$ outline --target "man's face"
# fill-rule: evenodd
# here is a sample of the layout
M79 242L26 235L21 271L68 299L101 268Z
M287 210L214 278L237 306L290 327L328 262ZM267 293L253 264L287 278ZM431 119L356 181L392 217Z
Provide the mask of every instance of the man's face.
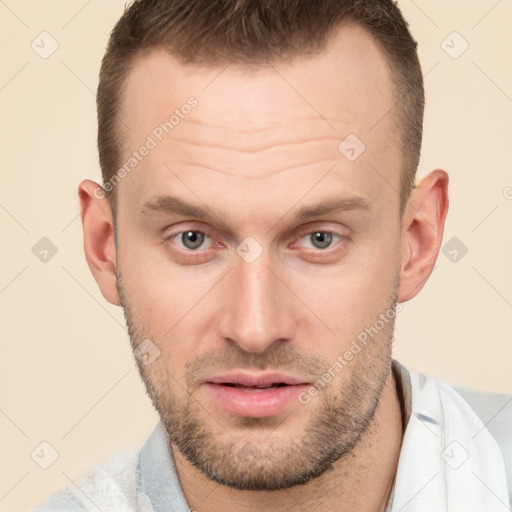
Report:
M134 348L147 338L157 358L148 365L138 362L142 376L171 440L181 454L211 479L239 489L277 489L305 482L322 473L353 446L370 425L390 368L393 321L387 321L340 371L332 371L360 333L373 326L396 302L400 259L401 230L399 212L401 157L394 117L390 72L382 53L366 33L355 27L344 27L321 55L251 68L238 65L211 67L181 65L165 52L156 50L138 59L128 79L121 118L131 130L125 132L126 160L151 137L155 144L118 186L117 267L118 287ZM331 380L324 388L305 405L298 398L331 368ZM177 110L179 120L160 141L154 130ZM352 133L367 147L354 161L362 145L337 146ZM208 217L191 211L176 211L175 205L184 203L207 211ZM340 201L338 210L301 213ZM264 385L287 383L264 391L255 389L258 382ZM191 96L198 102L194 107L181 109Z

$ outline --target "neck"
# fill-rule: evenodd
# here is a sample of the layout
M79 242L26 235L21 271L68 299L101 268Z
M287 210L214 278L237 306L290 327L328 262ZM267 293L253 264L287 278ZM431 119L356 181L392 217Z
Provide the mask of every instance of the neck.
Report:
M401 412L393 373L390 372L372 423L349 453L333 464L330 469L317 478L303 485L278 491L239 491L217 484L206 477L188 462L173 445L172 448L180 483L189 506L198 512L223 512L227 509L248 512L261 511L283 512L299 508L313 512L318 511L327 512L357 510L361 512L384 512L392 488L399 457L403 433Z

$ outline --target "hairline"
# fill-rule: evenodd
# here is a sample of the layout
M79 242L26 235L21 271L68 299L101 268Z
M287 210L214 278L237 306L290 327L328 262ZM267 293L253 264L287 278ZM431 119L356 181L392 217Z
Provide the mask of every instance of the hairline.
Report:
M115 136L118 140L116 168L123 159L122 155L126 148L125 142L127 133L123 129L118 117L122 116L126 104L125 97L127 84L130 76L139 61L153 52L163 50L178 61L182 65L194 65L214 69L233 64L254 70L260 69L266 64L279 64L303 57L313 57L318 56L325 52L331 40L336 37L345 26L352 26L360 28L370 37L389 69L389 84L394 103L392 109L384 115L391 115L391 120L398 130L397 142L400 146L400 157L401 161L399 187L399 217L402 218L411 191L411 187L404 191L405 181L415 174L417 169L413 171L408 168L407 156L408 150L402 146L406 125L405 117L400 104L404 96L402 91L405 87L399 79L403 74L398 63L393 60L386 50L382 42L365 26L357 20L348 17L340 20L331 27L330 31L319 46L305 49L291 54L270 59L260 58L231 59L226 56L209 61L205 58L185 59L171 48L163 44L153 44L137 49L125 63L124 69L117 91L118 116L114 126ZM106 194L114 217L117 210L117 197L118 187L114 187L112 193ZM115 173L115 171L111 173L111 178Z

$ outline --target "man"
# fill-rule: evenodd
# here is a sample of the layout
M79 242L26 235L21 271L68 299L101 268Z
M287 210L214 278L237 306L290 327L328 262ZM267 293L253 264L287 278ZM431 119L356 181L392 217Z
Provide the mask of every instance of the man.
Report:
M98 92L99 150L104 186L86 180L79 187L87 262L106 300L123 307L139 370L161 421L139 453L119 457L84 474L77 492L70 488L50 498L37 511L77 510L210 511L505 511L511 500L511 413L505 406L511 397L459 390L407 369L391 358L394 319L402 304L419 293L431 273L441 245L448 204L448 174L436 169L415 185L415 174L420 154L424 98L422 76L414 42L396 4L385 0L342 1L137 0L127 9L113 31L102 66Z

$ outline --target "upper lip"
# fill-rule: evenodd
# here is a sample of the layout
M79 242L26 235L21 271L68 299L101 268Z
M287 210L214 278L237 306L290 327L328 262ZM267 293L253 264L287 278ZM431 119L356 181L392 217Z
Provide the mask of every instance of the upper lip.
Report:
M225 384L237 384L245 386L270 386L276 384L296 385L299 384L309 384L310 382L300 378L280 373L268 373L252 374L240 372L232 372L213 376L203 381L204 383Z

